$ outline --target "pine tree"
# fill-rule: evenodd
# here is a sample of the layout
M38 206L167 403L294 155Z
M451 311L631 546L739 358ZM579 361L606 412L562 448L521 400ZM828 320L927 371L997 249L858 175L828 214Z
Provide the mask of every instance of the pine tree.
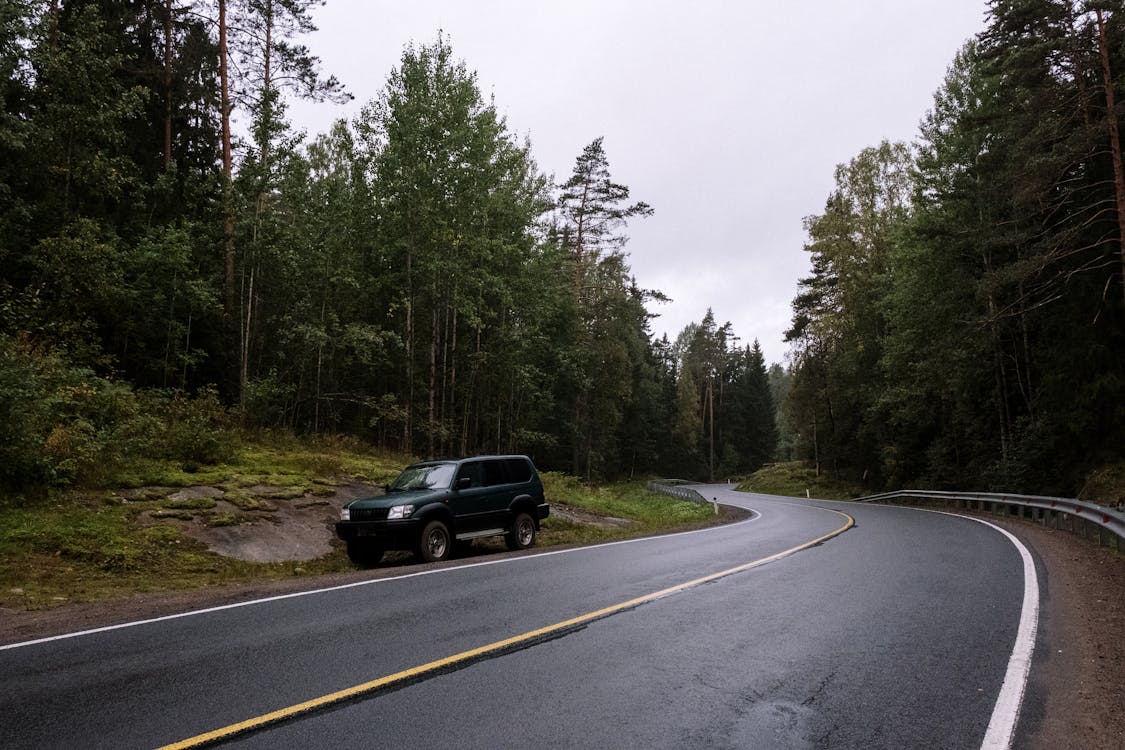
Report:
M631 359L640 355L626 343L644 324L644 318L626 312L654 295L640 289L631 278L624 252L627 236L622 232L629 218L650 216L654 210L643 201L625 205L629 198L629 188L612 180L601 137L586 146L576 161L572 176L560 187L554 235L571 268L576 318L565 345L572 353L573 377L566 399L570 404L569 440L572 472L591 477L597 464L603 472L617 454L616 437L623 414L621 406L631 399Z
M572 175L561 187L558 205L563 234L563 246L573 257L575 290L582 297L586 277L590 269L598 264L604 256L622 253L627 237L619 232L630 218L650 216L654 210L645 202L623 205L629 198L629 188L612 181L603 144L604 139L599 137L586 146L576 161Z

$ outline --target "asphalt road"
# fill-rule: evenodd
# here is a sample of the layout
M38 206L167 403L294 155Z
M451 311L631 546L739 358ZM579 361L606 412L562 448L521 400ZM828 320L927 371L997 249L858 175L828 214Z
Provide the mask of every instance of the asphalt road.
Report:
M686 534L432 570L352 586L0 650L0 748L161 747L281 710L285 720L230 739L222 747L339 747L980 748L1006 676L1023 606L1023 563L1018 549L997 530L969 519L912 510L745 495L712 486L705 495L759 511L751 521ZM299 714L290 707L359 686L350 698ZM795 549L848 526L840 511L853 515L856 525L813 546Z

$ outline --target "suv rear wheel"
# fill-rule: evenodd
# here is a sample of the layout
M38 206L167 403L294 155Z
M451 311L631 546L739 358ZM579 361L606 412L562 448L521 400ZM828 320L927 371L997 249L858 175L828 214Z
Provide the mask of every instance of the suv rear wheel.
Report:
M452 539L448 528L443 522L435 520L426 524L420 536L417 556L426 562L435 562L445 560L451 556L452 548Z
M534 544L536 536L535 522L528 513L518 513L515 518L511 528L505 537L507 547L511 550L518 550L530 548Z

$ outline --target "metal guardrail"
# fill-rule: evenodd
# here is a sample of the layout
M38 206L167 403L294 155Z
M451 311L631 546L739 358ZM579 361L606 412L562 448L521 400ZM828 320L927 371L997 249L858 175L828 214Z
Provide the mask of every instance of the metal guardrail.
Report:
M647 482L646 487L651 491L695 502L706 503L710 502L698 492L680 485L687 483L686 480L668 480L655 480Z
M1096 541L1121 553L1125 553L1125 513L1092 503L1067 498L993 493L967 493L921 490L903 490L858 498L856 502L915 504L931 502L967 509L1018 517L1058 529L1065 530Z

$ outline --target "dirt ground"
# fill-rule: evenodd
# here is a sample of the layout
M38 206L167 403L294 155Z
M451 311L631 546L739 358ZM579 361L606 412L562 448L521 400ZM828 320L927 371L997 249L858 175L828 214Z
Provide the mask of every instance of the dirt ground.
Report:
M1121 750L1125 745L1125 556L1067 533L1016 520L998 520L990 515L986 519L1011 531L1039 558L1047 574L1040 612L1040 626L1028 695L1042 694L1041 702L1026 702L1020 726L1026 729L1028 750Z
M1031 549L1046 572L1039 633L1029 693L1021 723L1029 750L1121 750L1125 743L1125 556L1068 534L1025 522L988 516L988 520L1009 529ZM406 558L372 570L359 570L325 576L226 586L181 592L136 595L127 599L61 606L53 609L27 612L0 609L0 645L215 606L400 574L410 561ZM334 497L291 503L275 503L281 510L251 525L211 528L188 521L179 522L185 530L221 554L259 561L311 559L327 552L331 537L331 522L344 502L372 491L370 487L358 484L341 487ZM553 512L585 522L577 509L553 508ZM428 567L459 565L465 560L455 560ZM476 554L518 554L489 549Z

